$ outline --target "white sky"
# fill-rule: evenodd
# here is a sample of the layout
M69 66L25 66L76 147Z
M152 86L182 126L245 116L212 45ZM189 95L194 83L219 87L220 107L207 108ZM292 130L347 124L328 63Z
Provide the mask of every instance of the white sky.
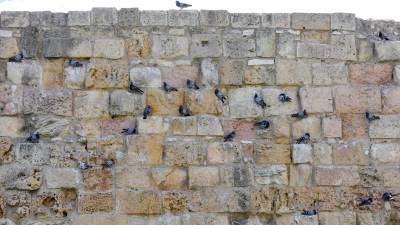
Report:
M231 12L263 12L267 13L282 12L316 12L320 13L345 12L355 13L357 17L365 19L383 19L400 21L400 14L399 10L400 4L400 0L308 0L185 0L184 2L189 3L193 5L192 9L225 9ZM166 10L175 8L175 0L0 0L0 11L42 11L65 12L73 10L89 10L93 7L106 7L127 8L134 8L154 10Z

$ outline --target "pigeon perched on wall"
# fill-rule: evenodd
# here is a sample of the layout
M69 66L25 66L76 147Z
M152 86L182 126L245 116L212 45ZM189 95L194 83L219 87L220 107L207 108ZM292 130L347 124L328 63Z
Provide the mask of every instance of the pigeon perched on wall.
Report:
M185 3L177 1L176 2L176 6L180 8L181 9L191 7L192 5Z
M136 93L143 94L144 92L144 91L140 89L140 88L133 84L133 82L130 82L128 89L128 91L132 93Z
M394 199L392 193L388 192L384 192L382 196L383 201L393 201Z
M270 127L270 122L266 120L262 120L262 121L257 122L254 124L257 128L262 129L266 129Z
M38 143L40 138L40 136L39 132L34 132L30 134L30 135L26 140L31 143Z
M112 159L106 159L102 164L103 168L111 168L114 164L114 160Z
M186 84L188 89L193 89L197 90L200 89L196 83L195 81L188 79L186 82Z
M279 101L282 102L291 102L292 99L284 93L281 93L278 98L279 98Z
M129 135L137 134L137 128L135 127L130 127L128 128L123 128L122 132L120 133L124 134Z
M10 60L7 61L11 62L14 62L18 63L22 62L23 58L24 60L24 55L22 51L18 53L14 56L8 59Z
M163 87L164 91L169 92L178 91L176 88L171 86L165 82L163 82Z
M359 198L359 202L358 206L362 206L371 205L373 201L373 198L368 196L369 197L363 197Z
M378 36L380 39L381 40L385 40L386 41L390 39L383 33L384 32L379 31Z
M184 117L189 116L190 116L190 114L188 110L182 105L178 108L180 109L178 110L180 115L182 116L186 116Z
M301 119L306 118L308 115L306 111L307 110L303 110L303 111L298 112L291 115L291 117L293 117Z
M256 93L254 96L254 102L258 105L259 105L263 108L265 108L267 106L262 97L260 96Z
M78 169L85 170L92 168L91 164L90 166L89 163L82 161L80 161L78 167L80 168Z
M312 209L308 210L302 210L304 211L300 214L308 216L312 216L317 214L317 211L315 209Z
M143 115L143 119L147 119L148 116L151 112L152 111L151 106L147 105L144 110Z
M69 65L75 68L76 67L81 67L84 65L78 61L70 59L68 62Z
M298 144L307 144L310 140L310 135L309 133L306 133L301 137L296 140L297 145Z
M225 103L226 98L227 99L219 89L215 89L214 92L218 99L222 101L222 103Z
M373 113L367 112L366 111L365 116L368 120L369 121L379 120L380 118L381 117L371 114Z
M232 131L228 133L229 134L224 135L224 142L232 141L236 134L235 131Z

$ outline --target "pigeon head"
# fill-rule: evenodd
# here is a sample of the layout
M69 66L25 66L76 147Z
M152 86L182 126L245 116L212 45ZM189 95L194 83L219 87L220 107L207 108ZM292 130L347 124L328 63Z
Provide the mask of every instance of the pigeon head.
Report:
M306 133L305 132L304 137L309 138L310 138L310 133Z

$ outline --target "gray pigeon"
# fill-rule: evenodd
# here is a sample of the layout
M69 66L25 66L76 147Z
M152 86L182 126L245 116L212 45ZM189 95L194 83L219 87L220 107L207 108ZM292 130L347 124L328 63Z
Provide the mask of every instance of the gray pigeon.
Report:
M114 164L114 160L112 159L106 159L102 164L103 168L111 168Z
M128 128L124 128L121 133L128 135L137 134L137 128L135 127L130 127Z
M39 132L34 132L30 134L30 135L26 140L31 143L38 143L40 138L40 136Z
M284 102L291 102L292 99L284 93L281 93L278 98L279 98L279 101Z
M133 82L130 82L129 86L128 91L132 93L136 93L143 94L144 92L144 91L140 89L140 88L133 84Z
M312 216L317 214L317 211L315 209L312 209L308 210L302 210L304 211L300 214L308 216Z
M373 201L373 198L368 196L367 197L363 197L359 198L359 206L362 206L371 205Z
M232 131L228 133L229 134L224 135L224 142L232 141L235 136L236 132L235 134L235 131Z
M263 108L265 108L267 106L262 97L260 96L256 93L254 96L254 102L258 105L259 105Z
M179 91L176 89L177 88L171 86L165 82L163 82L163 89L167 92Z
M80 161L79 164L79 169L84 170L86 170L91 168L93 167L86 162L82 161Z
M9 62L14 62L18 63L22 62L23 58L24 60L24 55L22 51L18 53L14 56L10 58L9 57Z
M381 40L388 41L389 39L383 32L379 31L378 36L380 39Z
M181 3L183 2L176 1L176 6L180 8L181 9L191 7L192 5L185 3Z
M303 111L298 112L291 115L291 117L293 117L301 119L306 118L308 115L306 111L307 110L303 110Z
M147 105L144 110L143 115L143 119L147 119L148 116L151 112L152 111L151 106Z
M187 88L189 89L193 89L198 90L199 88L195 81L193 81L189 79L188 79L186 83L187 84Z
M392 193L388 192L384 192L382 196L382 199L385 201L393 201L394 199Z
M182 105L178 108L180 109L178 110L180 115L182 116L186 116L184 117L189 116L190 116L190 114L188 110Z
M301 137L296 140L297 145L298 144L307 144L310 140L310 135L309 133L306 133Z
M380 118L381 117L371 114L373 113L367 112L366 111L365 115L369 122L370 121L379 120Z
M84 65L78 61L70 59L68 62L69 65L75 68L76 67L81 67Z
M260 129L266 129L270 127L270 122L266 120L261 120L263 121L256 122L254 125Z
M222 103L225 103L226 98L223 94L219 89L215 89L215 91L214 92L218 99L222 101Z

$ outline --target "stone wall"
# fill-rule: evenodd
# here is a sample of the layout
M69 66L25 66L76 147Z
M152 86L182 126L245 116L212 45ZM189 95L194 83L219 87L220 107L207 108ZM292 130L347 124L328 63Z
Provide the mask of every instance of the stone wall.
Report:
M400 65L399 23L389 21L367 21L356 18L353 14L256 14L182 10L152 11L133 9L95 8L89 12L52 13L48 12L1 12L0 19L0 179L0 224L47 225L140 225L396 225L400 224L400 196L394 196L394 201L384 202L381 197L384 192L400 193ZM7 62L22 49L27 57L21 62ZM144 95L127 91L130 81L144 90ZM39 143L29 143L26 138L36 130L41 136ZM254 93L261 95L267 105L265 109L254 103ZM263 119L270 121L270 128L256 129L254 123ZM311 142L297 145L296 140L306 133L311 134ZM139 134L121 135L122 128L137 127ZM195 90L186 88L186 79L195 80L201 89ZM309 116L303 119L293 118L292 114L305 109ZM164 81L179 90L167 93L161 88ZM223 103L213 93L218 87L228 99ZM188 109L192 116L180 116L177 109L182 105ZM379 116L380 120L368 121L365 116L366 110ZM292 98L292 102L279 102L278 97L282 92ZM150 116L143 120L142 114L146 105L153 107ZM234 130L236 134L232 141L224 142L224 135ZM102 165L106 159L113 159L115 163L110 169ZM68 65L68 59L78 60L82 67ZM301 215L302 211L316 209L317 215ZM372 204L360 205L361 199L372 197ZM87 162L92 168L82 170L78 165ZM382 40L377 36L380 31L391 40Z

